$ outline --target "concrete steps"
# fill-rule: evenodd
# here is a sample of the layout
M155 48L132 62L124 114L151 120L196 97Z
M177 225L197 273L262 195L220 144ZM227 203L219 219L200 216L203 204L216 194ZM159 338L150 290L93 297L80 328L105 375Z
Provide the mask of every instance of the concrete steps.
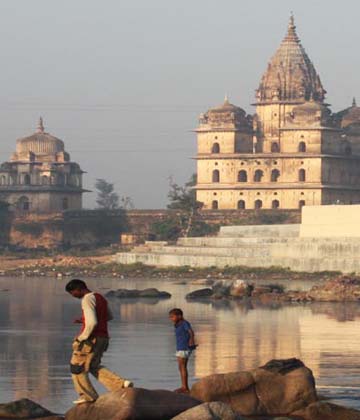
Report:
M307 224L310 226L305 235L300 235L300 225L225 226L221 228L219 234L215 237L180 238L175 246L170 246L165 242L149 242L135 248L132 252L115 254L114 259L117 263L129 264L139 262L149 265L167 267L171 266L214 267L238 266L261 267L279 266L297 271L313 272L318 271L341 271L346 273L353 272L360 273L360 222L352 223L348 212L358 217L360 206L350 206L346 209L341 226L345 225L344 230L334 222L333 214L341 213L341 206L324 206L329 208L320 208L316 210L318 215L317 219L312 217L314 209L308 208ZM321 235L317 235L317 225L320 221L325 223ZM330 212L325 221L321 218L326 212ZM344 231L345 237L339 236ZM329 233L330 237L324 236Z
M204 255L240 257L246 258L253 257L263 257L269 254L269 247L265 245L254 245L250 247L244 245L241 247L212 247L208 246L204 247L194 246L190 247L184 246L156 246L150 247L146 250L140 249L142 250L135 249L134 252L139 253L168 254L166 255Z
M218 237L230 237L232 238L241 237L250 238L248 237L263 238L267 237L272 238L276 238L283 237L287 238L292 237L299 237L300 225L296 224L289 224L287 225L260 225L238 226L225 226L221 227Z
M214 255L190 255L161 253L151 253L145 254L131 253L120 253L116 255L116 261L123 264L144 263L142 264L163 267L175 267L180 266L203 267L217 267L222 268L228 266L249 266L258 267L259 265L256 259L250 259L246 257L230 257ZM269 257L262 260L266 265L270 265L271 261Z

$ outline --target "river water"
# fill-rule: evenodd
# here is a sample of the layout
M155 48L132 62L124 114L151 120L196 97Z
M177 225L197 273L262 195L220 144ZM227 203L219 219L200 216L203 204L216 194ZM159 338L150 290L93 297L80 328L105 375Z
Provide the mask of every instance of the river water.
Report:
M88 279L90 288L104 293L111 288L138 288L155 287L172 293L172 298L164 301L110 301L116 318L111 324L111 345L103 361L109 368L134 381L140 387L173 389L179 386L178 374L174 355L175 347L173 327L168 323L167 314L172 307L181 307L195 330L199 347L190 364L191 381L209 374L251 369L265 363L270 359L296 357L300 358L313 370L320 393L338 403L360 408L360 304L344 304L322 303L276 307L252 306L236 303L191 303L185 301L185 294L199 286L176 284L176 281L150 279L122 280L112 278L99 280ZM66 280L42 278L0 278L0 403L25 397L32 399L57 412L65 412L76 396L73 390L68 367L70 345L78 327L72 324L72 320L80 315L80 302L63 292ZM312 285L308 282L291 282L293 288L306 288Z

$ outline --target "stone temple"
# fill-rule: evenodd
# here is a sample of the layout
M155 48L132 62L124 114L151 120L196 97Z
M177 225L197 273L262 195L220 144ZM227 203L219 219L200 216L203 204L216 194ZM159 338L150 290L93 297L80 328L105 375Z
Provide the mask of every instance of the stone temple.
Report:
M0 164L0 199L10 204L10 209L28 213L47 213L60 212L66 210L76 210L82 208L82 195L85 191L82 187L82 178L83 172L78 164L70 161L70 156L65 150L63 141L45 132L42 118L41 118L36 132L30 136L18 139L16 143L16 152L12 155L10 161Z
M230 103L228 99L220 106L209 110L201 115L197 132L198 141L197 166L197 200L202 203L204 209L297 209L305 205L346 204L360 203L360 109L354 100L352 106L338 113L333 113L325 101L326 92L315 68L305 51L297 34L293 16L291 16L286 35L272 58L256 92L256 115L247 115L243 109Z

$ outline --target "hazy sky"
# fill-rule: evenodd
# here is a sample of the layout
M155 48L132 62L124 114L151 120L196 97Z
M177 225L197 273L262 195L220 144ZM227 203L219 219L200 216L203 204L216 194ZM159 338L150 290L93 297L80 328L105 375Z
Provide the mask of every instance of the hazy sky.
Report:
M300 1L284 0L180 0L0 0L0 93L1 137L0 160L4 162L15 148L16 138L30 134L35 130L39 115L43 115L47 131L65 140L67 149L87 173L84 177L85 187L92 189L95 178L104 178L115 183L118 193L132 197L138 208L161 208L167 203L168 178L171 174L180 183L185 182L195 170L195 162L190 159L196 152L195 134L190 131L197 126L198 115L212 106L220 104L227 92L232 102L250 111L256 88L269 60L285 34L290 11L294 12L299 35L305 48L320 74L330 102L336 111L350 105L352 97L360 94L359 0L305 0ZM95 194L85 194L85 207L94 207Z

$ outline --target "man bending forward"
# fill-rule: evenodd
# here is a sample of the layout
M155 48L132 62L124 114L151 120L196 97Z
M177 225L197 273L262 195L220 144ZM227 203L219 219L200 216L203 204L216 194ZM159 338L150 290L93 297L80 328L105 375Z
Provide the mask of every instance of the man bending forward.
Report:
M65 290L75 298L81 299L82 313L82 318L74 321L76 323L81 323L82 327L80 333L73 342L73 351L70 363L71 371L75 389L80 397L73 403L78 404L95 401L98 397L98 394L90 381L88 374L89 372L110 391L114 391L123 388L131 387L134 385L128 380L124 379L100 365L103 354L107 349L109 344L108 323L113 317L107 301L101 294L92 292L88 288L84 281L77 279L72 279L66 286Z

